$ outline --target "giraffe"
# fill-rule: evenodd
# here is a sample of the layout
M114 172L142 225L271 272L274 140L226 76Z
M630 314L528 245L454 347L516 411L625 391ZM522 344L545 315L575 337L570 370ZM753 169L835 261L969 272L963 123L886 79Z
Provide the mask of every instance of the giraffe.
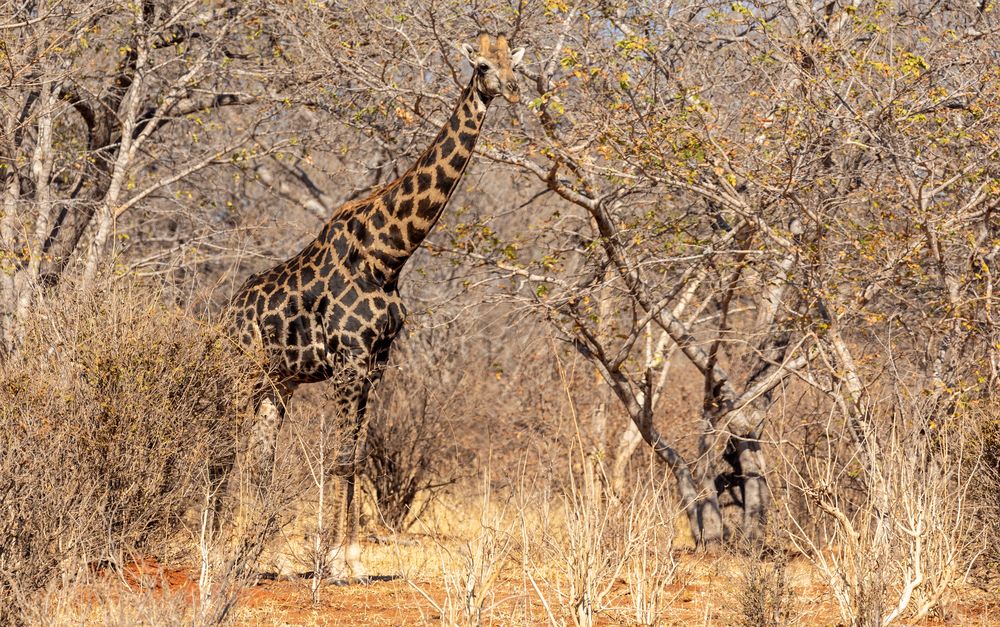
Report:
M347 203L334 212L316 237L295 256L249 278L232 299L230 312L235 338L244 347L264 350L272 375L255 400L256 419L249 438L249 457L260 487L270 482L275 462L275 446L289 399L300 384L333 380L336 411L351 423L350 450L343 472L346 482L341 504L348 520L337 542L339 559L356 579L365 580L358 539L360 509L356 483L367 428L366 411L369 395L383 374L391 346L404 324L405 310L398 289L398 278L404 265L436 224L470 161L490 103L498 95L512 103L519 103L519 88L513 71L523 59L524 49L511 50L505 36L492 37L484 33L478 36L478 49L466 43L458 47L474 70L450 117L430 145L407 172L368 197Z

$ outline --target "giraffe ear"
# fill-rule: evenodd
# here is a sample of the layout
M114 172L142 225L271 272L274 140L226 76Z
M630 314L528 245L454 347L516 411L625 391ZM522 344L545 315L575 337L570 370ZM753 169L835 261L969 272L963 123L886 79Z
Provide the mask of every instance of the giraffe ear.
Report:
M525 52L525 48L520 47L511 52L511 64L512 68L519 66L521 63Z
M467 43L461 43L458 47L466 59L471 64L475 67L475 59L477 55L475 48Z

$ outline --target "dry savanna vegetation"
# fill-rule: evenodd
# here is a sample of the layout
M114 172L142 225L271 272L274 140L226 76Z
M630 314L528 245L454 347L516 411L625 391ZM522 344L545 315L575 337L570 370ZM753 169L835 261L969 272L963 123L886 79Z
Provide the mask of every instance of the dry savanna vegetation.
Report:
M743 624L989 624L1000 605L1000 144L1000 7L993 1L369 0L0 0L0 624ZM494 102L472 161L439 224L408 262L398 285L409 312L383 380L371 397L362 486L366 582L340 586L326 559L343 526L338 465L353 428L336 414L333 383L305 386L289 405L271 482L260 486L243 463L255 392L270 372L264 357L231 342L225 306L246 277L288 258L313 239L336 208L398 178L417 159L445 121L472 71L457 48L481 32L504 33L527 53L517 71L521 103Z

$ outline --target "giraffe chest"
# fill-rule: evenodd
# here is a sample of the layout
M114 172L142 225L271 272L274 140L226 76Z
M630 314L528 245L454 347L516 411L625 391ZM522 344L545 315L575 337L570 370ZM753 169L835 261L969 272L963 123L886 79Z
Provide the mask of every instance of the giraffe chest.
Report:
M336 273L295 290L265 281L245 289L242 306L237 308L237 322L243 342L260 342L268 356L275 375L287 382L295 384L324 381L348 369L356 374L366 374L386 362L391 344L403 326L404 309L398 292Z

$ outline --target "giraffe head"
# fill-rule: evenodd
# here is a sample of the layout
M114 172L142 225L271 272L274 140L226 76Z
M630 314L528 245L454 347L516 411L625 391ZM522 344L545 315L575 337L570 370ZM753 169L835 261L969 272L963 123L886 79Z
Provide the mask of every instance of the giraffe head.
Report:
M502 95L508 102L517 103L520 99L518 83L513 70L521 63L525 51L522 47L511 51L505 36L501 35L494 40L487 34L483 33L478 36L478 49L467 43L461 45L460 49L473 67L475 87L487 102L498 95Z

